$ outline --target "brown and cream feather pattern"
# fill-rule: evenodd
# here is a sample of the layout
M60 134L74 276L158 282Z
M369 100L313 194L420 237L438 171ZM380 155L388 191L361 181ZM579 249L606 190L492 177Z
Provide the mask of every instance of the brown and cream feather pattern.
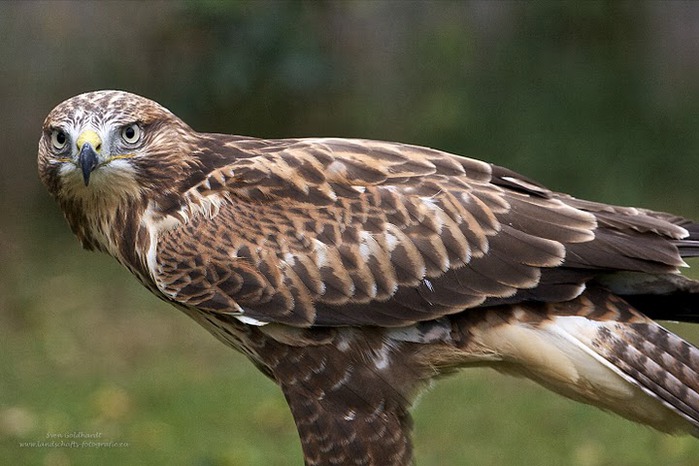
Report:
M62 208L71 227L85 247L111 253L158 296L180 308L222 340L242 352L281 386L297 423L307 464L409 464L412 458L409 408L417 392L437 375L471 365L490 365L498 370L525 375L566 396L602 407L667 432L699 433L699 351L649 318L699 320L699 284L678 274L684 258L699 254L699 226L670 214L584 201L550 190L505 168L431 149L397 143L329 138L269 140L196 132L155 102L120 91L102 91L75 97L61 104L47 116L39 149L39 174Z

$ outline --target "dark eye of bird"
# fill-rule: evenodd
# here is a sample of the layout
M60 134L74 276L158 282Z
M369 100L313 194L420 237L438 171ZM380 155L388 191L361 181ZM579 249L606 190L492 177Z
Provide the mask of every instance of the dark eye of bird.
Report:
M56 134L56 139L57 143L61 145L65 144L66 140L66 137L64 132L60 131Z

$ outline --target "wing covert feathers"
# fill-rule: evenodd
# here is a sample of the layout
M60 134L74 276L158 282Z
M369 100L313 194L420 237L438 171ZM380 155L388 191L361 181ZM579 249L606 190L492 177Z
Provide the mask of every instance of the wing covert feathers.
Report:
M318 139L267 141L247 148L253 142L235 139L216 149L216 153L238 154L242 145L250 152L215 169L186 192L181 209L172 214L180 226L159 231L158 257L154 280L165 295L178 302L214 312L241 314L260 322L275 322L304 327L315 325L367 325L400 326L458 313L473 307L530 300L555 301L575 298L596 271L626 270L656 273L674 272L683 264L674 241L687 233L677 220L639 209L605 206L555 193L508 170L479 161L416 146L360 140Z
M492 363L500 370L523 374L558 392L669 432L699 430L699 354L694 347L666 331L603 286L632 300L642 288L651 296L683 302L682 311L696 314L696 286L674 274L683 263L681 253L697 250L698 228L681 218L641 209L603 205L556 193L503 168L418 147L368 141L324 139L269 142L255 155L241 158L217 169L187 192L177 227L159 232L157 285L166 295L185 305L216 314L237 316L248 321L306 327L329 326L395 326L399 340L418 341L425 336L408 329L440 327L446 318L465 335L458 353L461 360L453 365ZM441 355L428 364L439 366Z

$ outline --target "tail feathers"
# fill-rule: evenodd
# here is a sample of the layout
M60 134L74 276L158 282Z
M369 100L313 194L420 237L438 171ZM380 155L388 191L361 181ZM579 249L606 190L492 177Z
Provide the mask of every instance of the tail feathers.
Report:
M693 426L693 435L699 436L699 350L679 337L669 332L654 322L626 325L615 325L613 330L605 327L600 330L597 340L598 350L603 357L612 364L631 382L642 388L647 394L661 402L674 412L678 414Z
M669 433L688 433L699 438L699 350L693 346L632 309L623 300L608 294L584 295L569 303L493 308L479 318L458 323L468 334L465 347L470 363L488 364L501 371L525 376L560 394L616 413L624 417Z

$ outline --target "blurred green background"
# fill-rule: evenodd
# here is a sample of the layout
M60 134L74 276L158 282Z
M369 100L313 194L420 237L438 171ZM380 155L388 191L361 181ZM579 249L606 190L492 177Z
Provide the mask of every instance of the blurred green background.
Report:
M157 100L197 129L269 137L322 136L363 137L416 143L484 159L515 169L558 190L606 202L640 205L699 218L696 196L699 176L699 4L684 2L211 2L155 2L0 2L0 384L0 458L3 464L70 465L108 464L255 465L302 464L293 423L280 392L239 355L220 344L183 315L153 298L109 258L82 251L37 178L35 156L42 119L56 104L73 95L100 88L122 88ZM419 465L470 464L505 465L699 465L699 442L691 438L665 436L588 407L569 402L530 383L483 370L470 370L444 381L422 399L416 411L416 450ZM50 436L72 434L100 434L95 441L127 444L100 448L38 447L24 442L76 441ZM697 341L697 331L680 325L674 329Z

